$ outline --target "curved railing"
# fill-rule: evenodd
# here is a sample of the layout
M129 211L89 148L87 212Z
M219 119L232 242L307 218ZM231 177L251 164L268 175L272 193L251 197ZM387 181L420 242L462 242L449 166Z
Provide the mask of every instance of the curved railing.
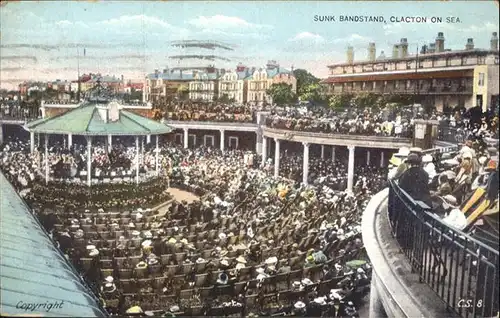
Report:
M447 309L463 317L496 317L499 309L498 295L499 277L499 252L464 232L451 228L434 215L429 207L421 201L414 200L393 181L390 181L389 191L388 214L393 233L402 251L409 261L413 272L419 275L420 282L428 285L438 296L443 302Z

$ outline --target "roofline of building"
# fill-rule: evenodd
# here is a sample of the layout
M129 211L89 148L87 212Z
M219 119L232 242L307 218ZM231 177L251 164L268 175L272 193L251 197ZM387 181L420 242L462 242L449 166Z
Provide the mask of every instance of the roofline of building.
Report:
M447 56L450 56L459 55L457 56L478 54L482 55L495 54L499 54L499 50L474 49L472 50L458 50L433 53L418 54L419 59L424 60L429 58L434 59ZM326 66L329 68L352 66L383 63L396 63L398 62L416 60L417 56L416 54L412 54L407 56L403 58L387 58L379 60L371 61L367 60L361 61L355 61L352 63L343 62L330 65Z
M377 72L353 74L345 74L349 76L345 76L329 77L321 82L325 84L332 83L352 82L361 81L382 81L384 80L425 79L452 78L469 77L467 78L474 77L470 69L463 69L461 70L452 70L448 72L440 71L428 71L416 72L414 71L401 73L385 72Z
M425 68L413 69L415 68L404 70L385 71L367 72L353 73L334 75L329 76L326 80L333 78L351 77L362 76L367 76L390 75L420 73L444 72L451 71L473 70L477 65L470 65L468 66L462 66L434 68Z

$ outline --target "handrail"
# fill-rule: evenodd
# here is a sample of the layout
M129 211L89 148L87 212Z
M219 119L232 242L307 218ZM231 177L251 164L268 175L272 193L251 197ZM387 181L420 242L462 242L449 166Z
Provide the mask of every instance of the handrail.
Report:
M394 235L404 254L408 259L411 265L412 271L419 275L420 282L428 285L443 302L448 310L454 312L462 317L491 317L497 314L499 307L498 298L499 272L499 252L468 234L460 230L452 228L432 213L432 209L425 204L410 197L395 181L390 180L389 187L388 215Z

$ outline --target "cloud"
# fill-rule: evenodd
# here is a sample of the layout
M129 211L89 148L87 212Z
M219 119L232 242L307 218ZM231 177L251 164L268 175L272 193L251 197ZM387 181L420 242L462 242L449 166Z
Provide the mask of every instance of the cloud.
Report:
M366 44L373 41L370 37L366 37L355 33L347 37L343 38L337 38L332 41L334 44L345 43L352 44L357 43L361 43Z
M228 37L241 38L262 39L270 38L269 37L269 35L265 33L261 33L249 32L248 33L242 32L229 32L217 29L205 29L201 30L202 35L203 34L207 34L213 36L221 36L222 40Z
M325 39L321 36L318 34L316 34L308 32L303 32L296 34L294 37L289 39L289 41L295 42L300 41L304 41L321 42L325 42Z
M19 55L17 56L1 56L0 59L2 61L11 61L26 60L30 60L36 63L37 62L37 58L35 56Z
M104 56L98 55L93 55L95 56L89 55L83 56L71 55L73 56L69 56L53 57L50 59L53 61L74 60L78 59L95 60L102 60ZM136 54L123 54L121 55L107 56L104 58L112 60L121 59L145 59L146 57L147 56Z
M1 44L0 48L5 49L18 49L22 48L37 49L46 50L44 51L57 50L67 48L95 48L99 49L106 48L115 48L117 44L112 44L110 43L106 44L84 43L71 43L49 44L42 44L20 43L12 43L8 44ZM130 47L134 48L138 45L134 43L120 43L119 46L123 48L124 47Z
M125 15L118 18L114 18L98 22L97 24L101 25L112 26L119 26L117 27L125 26L130 27L136 25L159 26L165 28L172 28L173 26L166 22L156 17L144 15L142 14L140 15Z
M221 15L216 15L208 17L204 16L200 16L194 19L189 20L188 23L198 28L207 29L232 29L236 28L240 29L271 28L273 27L269 25L265 25L250 23L245 20L238 17L233 17Z
M79 21L74 22L67 20L63 20L55 22L55 25L62 27L78 27L89 28L89 24L88 26L86 23Z

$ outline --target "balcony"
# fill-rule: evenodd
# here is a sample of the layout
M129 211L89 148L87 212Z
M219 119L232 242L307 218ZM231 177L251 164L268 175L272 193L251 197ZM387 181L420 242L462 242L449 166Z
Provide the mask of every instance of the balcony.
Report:
M362 225L363 241L373 265L371 308L376 314L384 311L390 317L492 317L497 315L499 307L498 296L499 277L498 272L499 253L497 248L484 244L475 237L464 232L451 228L434 215L432 210L421 201L416 201L400 188L396 182L390 181L389 188L375 195L364 211Z

